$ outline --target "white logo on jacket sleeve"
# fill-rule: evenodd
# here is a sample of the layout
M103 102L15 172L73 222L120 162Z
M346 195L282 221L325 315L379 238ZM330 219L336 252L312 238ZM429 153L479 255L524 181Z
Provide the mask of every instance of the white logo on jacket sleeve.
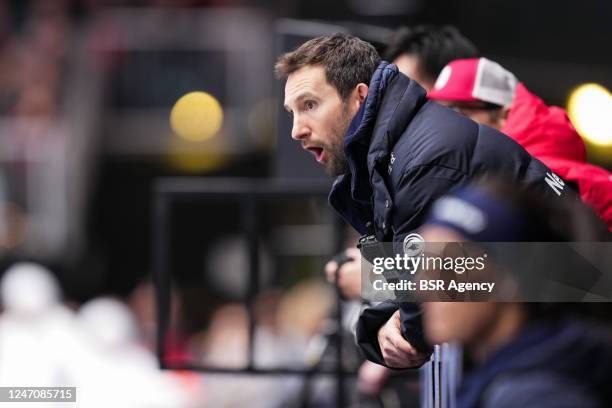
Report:
M553 173L547 173L545 177L545 180L547 184L551 187L556 194L560 196L564 188L565 184L563 180L560 177Z
M403 249L405 254L411 257L416 256L422 253L424 249L424 245L425 241L421 235L416 233L411 233L406 236L403 241Z

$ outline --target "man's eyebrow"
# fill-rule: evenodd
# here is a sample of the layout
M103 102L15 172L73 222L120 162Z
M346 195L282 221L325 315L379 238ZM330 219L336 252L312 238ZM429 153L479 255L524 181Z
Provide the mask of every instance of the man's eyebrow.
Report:
M307 98L316 98L316 96L312 93L308 91L306 91L298 96L295 100L296 102L297 103ZM291 112L291 110L287 104L284 104L284 108L288 111Z

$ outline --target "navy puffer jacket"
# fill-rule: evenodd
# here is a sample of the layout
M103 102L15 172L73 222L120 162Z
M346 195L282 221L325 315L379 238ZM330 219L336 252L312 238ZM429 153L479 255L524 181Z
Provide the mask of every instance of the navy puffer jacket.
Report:
M427 99L425 90L414 81L399 72L395 65L383 61L372 76L367 97L348 129L344 145L349 171L335 180L329 199L333 208L362 235L375 235L379 242L402 242L405 236L420 226L431 204L439 197L452 188L459 187L484 174L496 174L541 191L552 200L575 199L575 195L541 162L533 157L512 139L494 129L477 123L452 110ZM377 330L398 307L394 305L383 304L377 309L364 311L358 326L358 340L370 360L383 364L376 336ZM406 338L414 345L425 344L420 333L419 306L403 302L400 306Z

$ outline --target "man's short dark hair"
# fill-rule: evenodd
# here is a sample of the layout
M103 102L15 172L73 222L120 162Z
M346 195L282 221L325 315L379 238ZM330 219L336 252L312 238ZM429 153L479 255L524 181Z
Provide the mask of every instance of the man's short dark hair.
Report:
M356 37L347 34L337 33L332 35L318 37L308 41L295 50L284 54L279 57L275 65L275 72L278 79L285 78L302 67L310 65L319 65L324 68L327 81L336 88L342 99L346 99L354 88L360 83L369 84L370 80L380 61L380 56L372 45Z
M434 82L444 66L455 59L472 58L479 58L479 52L473 43L461 34L457 28L448 25L442 26L422 25L411 28L407 27L400 27L392 35L384 54L384 60L392 61L403 54L410 54L418 57L419 71Z

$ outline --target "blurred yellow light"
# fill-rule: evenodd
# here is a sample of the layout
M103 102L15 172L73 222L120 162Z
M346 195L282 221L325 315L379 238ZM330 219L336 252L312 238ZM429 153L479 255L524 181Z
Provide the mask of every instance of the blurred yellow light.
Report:
M176 153L169 156L169 164L175 168L188 173L201 174L216 170L224 166L228 161L226 156L219 154L191 153Z
M223 138L215 139L202 143L192 142L177 138L171 138L170 142L167 147L166 164L176 170L187 173L200 175L223 168L229 161L229 157L223 152L223 148L218 144L223 144Z
M593 83L589 83L578 86L571 94L568 103L568 113L573 124L582 137L593 144L601 146L608 146L612 145L612 96L606 88L598 84Z
M200 141L208 139L216 135L221 128L223 120L223 110L219 102L211 95L205 92L198 91L189 93L183 96L177 101L172 109L170 116L170 125L174 133L181 138L192 141Z

